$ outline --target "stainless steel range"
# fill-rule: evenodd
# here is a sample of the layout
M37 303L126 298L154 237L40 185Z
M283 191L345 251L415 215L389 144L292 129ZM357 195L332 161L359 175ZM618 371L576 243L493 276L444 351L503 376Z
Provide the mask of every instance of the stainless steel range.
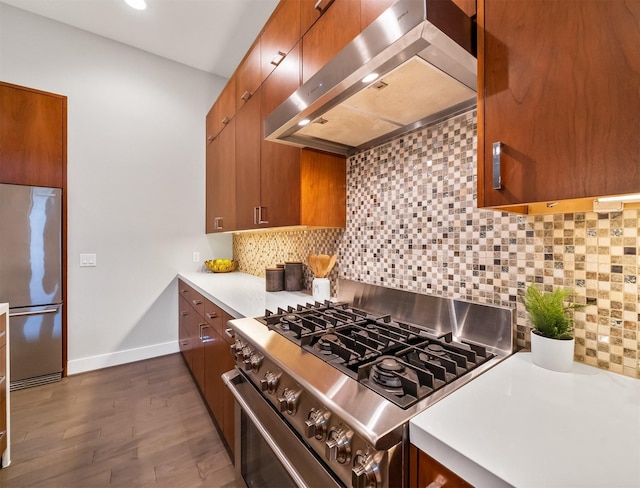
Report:
M513 351L513 313L509 309L339 280L339 302L314 303L266 313L264 317L230 321L236 339L234 347L237 369L223 377L237 399L236 471L248 486L280 486L288 480L292 486L338 486L371 487L408 486L408 423L413 416L504 359ZM264 452L273 454L275 462L264 462ZM265 445L251 446L263 440Z

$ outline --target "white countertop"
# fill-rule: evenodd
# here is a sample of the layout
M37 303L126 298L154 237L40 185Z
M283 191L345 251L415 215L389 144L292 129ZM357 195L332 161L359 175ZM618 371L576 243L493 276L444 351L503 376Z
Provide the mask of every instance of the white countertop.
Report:
M413 444L477 487L507 486L545 488L556 487L640 488L640 380L627 377L575 362L571 373L556 373L532 364L530 353L517 353L418 415L410 422L410 439Z
M235 318L264 316L266 308L275 313L278 307L286 308L288 306L310 303L313 299L309 292L265 292L265 279L240 272L222 273L196 272L188 273L179 273L178 277L196 289L206 297Z

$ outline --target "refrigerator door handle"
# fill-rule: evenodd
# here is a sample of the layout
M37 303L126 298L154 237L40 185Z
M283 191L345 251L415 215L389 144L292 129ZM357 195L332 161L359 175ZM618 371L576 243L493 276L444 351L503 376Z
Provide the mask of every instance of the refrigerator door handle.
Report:
M48 309L35 311L21 312L11 313L10 312L9 317L23 316L34 315L39 315L47 313L54 313L58 311L58 308L54 308L52 309Z

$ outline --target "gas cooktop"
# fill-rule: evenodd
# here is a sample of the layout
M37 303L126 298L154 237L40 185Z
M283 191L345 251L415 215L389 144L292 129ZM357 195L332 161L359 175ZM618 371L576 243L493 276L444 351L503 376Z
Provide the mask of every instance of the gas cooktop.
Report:
M494 357L485 346L462 340L455 340L451 332L444 333L421 326L394 320L389 315L377 316L344 303L327 302L280 309L275 313L267 311L265 316L256 319L266 326L402 408L407 408L448 384L463 376Z

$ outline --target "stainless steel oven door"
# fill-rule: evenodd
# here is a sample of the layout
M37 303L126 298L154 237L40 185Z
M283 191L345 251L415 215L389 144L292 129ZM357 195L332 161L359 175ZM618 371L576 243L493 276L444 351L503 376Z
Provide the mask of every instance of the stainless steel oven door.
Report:
M223 380L236 398L235 421L235 459L236 483L247 488L271 486L286 487L320 487L324 488L344 486L331 475L324 465L293 431L272 407L242 375L237 369L223 374Z

